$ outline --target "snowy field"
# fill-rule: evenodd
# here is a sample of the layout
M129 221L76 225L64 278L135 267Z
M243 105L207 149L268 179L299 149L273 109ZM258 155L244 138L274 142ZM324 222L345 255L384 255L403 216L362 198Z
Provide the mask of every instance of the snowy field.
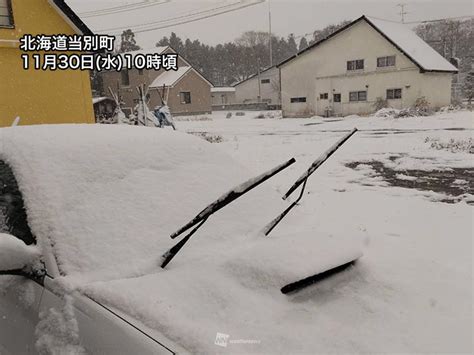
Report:
M315 158L351 129L356 126L360 131L311 177L307 187L307 193L302 202L283 223L290 223L300 209L314 211L314 223L339 225L353 220L367 234L365 254L353 269L291 296L290 303L310 302L319 315L311 320L315 323L315 337L320 338L320 348L314 350L325 352L472 352L472 261L474 161L471 146L474 129L472 112L463 111L426 117L404 118L349 117L345 118L280 119L276 118L256 119L258 112L246 112L246 116L225 119L226 113L215 113L196 121L177 121L178 129L205 136L215 141L236 159L258 173L291 157L298 159L296 167L270 181L283 194Z

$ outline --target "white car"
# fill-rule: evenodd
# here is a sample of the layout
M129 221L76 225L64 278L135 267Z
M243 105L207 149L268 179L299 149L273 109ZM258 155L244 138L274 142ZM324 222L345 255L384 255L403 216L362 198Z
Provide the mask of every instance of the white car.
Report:
M289 206L267 181L209 217L167 266L162 268L162 255L177 243L170 236L221 195L258 174L249 172L216 146L196 137L178 132L127 126L59 125L55 126L16 127L0 129L0 354L52 353L133 354L236 352L311 352L317 349L318 310L310 300L298 302L281 292L282 287L358 259L362 254L357 231L343 223L336 225L315 220L313 213L302 206L291 214L267 237L260 233L266 224Z

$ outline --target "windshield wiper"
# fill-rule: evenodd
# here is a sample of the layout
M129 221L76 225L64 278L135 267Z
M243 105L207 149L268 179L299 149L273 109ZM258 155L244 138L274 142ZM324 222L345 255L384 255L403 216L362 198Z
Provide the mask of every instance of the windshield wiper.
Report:
M173 240L186 231L195 226L183 239L165 253L162 257L162 262L161 267L165 268L196 231L204 224L211 215L245 194L256 187L280 172L296 162L297 161L293 158L286 162L266 172L235 187L210 204L205 208L188 223L170 236Z
M303 185L299 196L297 200L290 205L289 207L273 220L264 228L263 232L267 237L270 233L282 220L299 202L303 197L307 182L309 177L327 160L348 140L357 132L357 128L355 128L338 141L313 162L311 165L290 188L287 192L283 197L283 200L285 200L301 185Z

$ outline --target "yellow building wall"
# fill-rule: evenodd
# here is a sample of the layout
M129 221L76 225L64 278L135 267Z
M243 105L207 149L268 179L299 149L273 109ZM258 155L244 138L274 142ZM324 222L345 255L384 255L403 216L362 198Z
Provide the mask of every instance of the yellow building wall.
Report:
M0 28L0 126L10 126L14 119L19 116L21 125L69 123L95 123L94 117L89 72L68 70L64 71L37 71L32 69L24 70L21 56L23 52L19 50L19 38L25 34L35 35L42 34L48 35L59 34L73 35L75 31L46 0L12 0L15 29Z

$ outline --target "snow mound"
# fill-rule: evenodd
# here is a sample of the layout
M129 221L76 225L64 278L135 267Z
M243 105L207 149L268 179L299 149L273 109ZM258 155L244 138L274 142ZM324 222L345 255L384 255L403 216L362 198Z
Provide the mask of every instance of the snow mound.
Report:
M131 279L92 283L83 288L84 292L94 299L115 307L150 327L161 332L193 353L214 353L217 349L214 343L217 331L228 334L234 339L255 340L255 342L232 343L231 353L273 353L278 349L278 353L313 352L317 342L314 332L318 326L312 319L313 305L309 302L295 304L290 296L282 294L280 290L283 286L351 261L361 256L361 232L321 234L317 231L307 231L300 233L267 237L263 236L243 246L236 246L228 253L189 263L181 267L172 267L165 272ZM307 314L302 318L296 314Z
M376 117L387 118L396 118L400 112L400 110L392 108L383 108L374 113L375 118Z
M22 269L27 266L34 262L39 258L40 254L39 249L34 246L28 246L21 240L16 238L9 235L0 233L0 270L17 270Z

